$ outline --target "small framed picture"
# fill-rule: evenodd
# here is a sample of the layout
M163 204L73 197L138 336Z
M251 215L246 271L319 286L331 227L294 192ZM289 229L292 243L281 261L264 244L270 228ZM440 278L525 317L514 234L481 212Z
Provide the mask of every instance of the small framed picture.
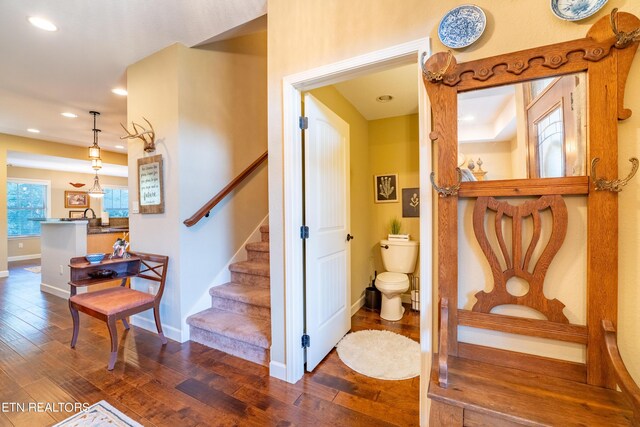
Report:
M378 203L398 202L398 181L397 174L386 174L382 175L374 175L375 195L375 202Z
M420 217L420 207L419 188L402 188L402 217Z
M84 211L79 210L77 211L71 210L73 211L69 211L69 218L83 218L84 216Z
M89 197L87 192L73 191L65 191L65 208L89 208Z

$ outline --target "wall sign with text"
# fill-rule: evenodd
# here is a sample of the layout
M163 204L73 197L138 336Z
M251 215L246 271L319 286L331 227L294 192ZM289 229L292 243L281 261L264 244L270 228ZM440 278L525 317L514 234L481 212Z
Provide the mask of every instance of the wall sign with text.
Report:
M161 154L148 157L138 159L138 191L140 214L151 214L164 213L163 175L163 162Z

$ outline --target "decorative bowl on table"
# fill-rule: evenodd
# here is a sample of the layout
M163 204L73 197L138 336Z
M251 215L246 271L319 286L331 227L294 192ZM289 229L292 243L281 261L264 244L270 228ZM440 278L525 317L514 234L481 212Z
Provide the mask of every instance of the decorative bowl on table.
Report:
M88 276L94 279L99 279L110 278L114 277L117 273L113 270L109 269L100 269L102 270L98 270L88 273Z
M104 259L105 255L104 253L92 253L94 254L89 254L85 255L85 259L91 264L95 264L99 263Z

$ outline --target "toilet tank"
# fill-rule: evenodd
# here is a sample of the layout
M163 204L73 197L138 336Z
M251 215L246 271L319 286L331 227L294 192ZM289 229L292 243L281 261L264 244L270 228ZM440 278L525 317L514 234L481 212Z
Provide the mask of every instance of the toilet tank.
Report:
M383 264L386 270L390 272L407 273L413 273L416 263L418 252L419 242L415 241L380 240L381 252Z

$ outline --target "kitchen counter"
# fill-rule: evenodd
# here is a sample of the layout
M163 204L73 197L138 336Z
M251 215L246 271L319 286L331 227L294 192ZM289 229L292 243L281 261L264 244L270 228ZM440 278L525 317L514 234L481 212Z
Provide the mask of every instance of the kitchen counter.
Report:
M129 231L129 227L116 227L103 226L99 227L88 227L87 233L88 235L95 234L118 233L125 233Z
M75 219L63 219L49 218L41 222L41 255L42 275L41 290L67 299L69 295L69 283L70 271L68 265L71 258L84 256L88 253L112 253L113 245L116 240L123 237L129 230L126 223L114 221L111 226L90 227L87 218ZM82 288L79 292L83 292Z

